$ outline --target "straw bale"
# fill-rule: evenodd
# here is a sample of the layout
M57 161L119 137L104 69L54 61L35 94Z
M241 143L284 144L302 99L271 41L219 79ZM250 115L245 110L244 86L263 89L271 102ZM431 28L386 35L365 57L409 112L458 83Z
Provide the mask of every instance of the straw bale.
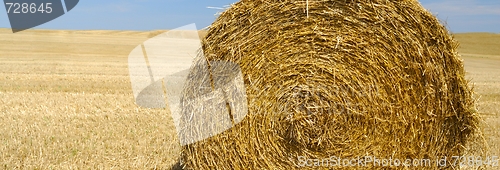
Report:
M471 136L477 133L479 119L474 106L472 91L464 77L464 67L457 50L458 44L443 25L415 0L318 0L314 1L284 0L241 0L222 13L209 29L203 43L203 49L206 59L197 62L227 61L239 64L242 73L248 102L248 113L241 123L218 135L183 147L181 164L187 168L198 169L288 169L305 168L299 158L316 159L328 159L332 156L347 159L369 156L380 158L417 159L437 159L465 154L466 146ZM186 97L195 93L192 87L184 91ZM434 163L431 168L436 168Z

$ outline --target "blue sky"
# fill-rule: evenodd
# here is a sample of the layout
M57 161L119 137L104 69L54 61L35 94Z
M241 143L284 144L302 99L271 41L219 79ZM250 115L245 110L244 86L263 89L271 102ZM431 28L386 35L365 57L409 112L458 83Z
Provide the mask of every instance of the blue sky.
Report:
M220 10L206 7L222 7L237 2L237 0L213 0L209 1L201 0L80 0L79 4L70 12L50 22L37 27L39 29L59 29L82 30L96 29L101 30L148 30L171 29L192 23L196 23L199 29L207 26L215 20L215 13L222 11ZM440 20L444 21L449 29L453 32L491 32L500 33L500 0L421 0L422 5L436 15ZM8 18L5 12L0 12L0 28L9 28L10 26Z

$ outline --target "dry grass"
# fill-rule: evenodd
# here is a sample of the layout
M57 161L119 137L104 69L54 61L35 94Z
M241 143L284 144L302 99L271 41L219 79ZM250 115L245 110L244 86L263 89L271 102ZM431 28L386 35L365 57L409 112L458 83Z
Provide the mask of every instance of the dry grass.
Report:
M459 51L462 55L464 59L465 67L467 71L466 77L471 80L474 85L476 96L479 100L478 105L479 112L483 119L482 126L484 129L485 138L489 146L489 155L500 156L500 92L500 34L480 33L466 33L464 34L456 34L455 36L461 44Z
M298 157L303 156L309 159L323 159L335 156L350 159L368 156L383 158L436 159L466 154L466 147L477 133L479 118L474 107L470 89L464 78L465 74L462 62L458 56L457 49L458 45L433 15L425 10L417 1L379 0L330 1L258 0L241 0L220 15L210 28L203 44L205 57L210 61L230 61L239 64L243 73L248 101L248 114L242 122L231 129L212 138L182 147L182 163L192 169L266 169L291 169L301 165ZM434 170L438 166L433 164L430 168ZM188 115L183 119L190 119L192 115ZM304 167L314 169L318 167Z
M500 56L500 34L488 33L469 33L465 34L456 34L455 37L460 43L461 44L460 53L465 54L476 54L487 55Z
M127 57L130 50L147 39L148 32L98 31L29 31L12 34L7 30L0 30L0 169L82 169L86 168L99 169L131 169L168 168L177 161L180 149L170 114L164 109L143 109L135 105L130 85L127 62Z
M170 168L179 158L180 148L171 117L164 109L143 109L135 106L129 80L127 66L127 58L129 51L148 38L149 32L99 31L50 31L42 30L21 32L13 35L8 29L0 29L0 169L147 169L156 168L161 169ZM477 95L481 97L479 101L479 111L484 119L485 136L490 146L490 155L500 155L500 110L498 106L500 99L500 56L492 56L500 53L500 49L496 48L483 49L481 45L473 45L478 42L496 43L492 36L475 36L478 34L458 34L457 38L463 46L458 52L466 52L471 54L464 55L467 78L472 79Z
M2 144L0 148L1 168L10 169L49 169L53 168L62 169L102 168L109 169L115 168L124 169L143 169L155 167L168 167L176 161L179 150L175 133L171 133L174 125L167 123L172 121L170 116L163 110L156 110L140 109L135 107L132 100L128 94L113 94L89 92L82 93L66 92L11 92L0 92L0 103L2 103L0 117L0 136Z

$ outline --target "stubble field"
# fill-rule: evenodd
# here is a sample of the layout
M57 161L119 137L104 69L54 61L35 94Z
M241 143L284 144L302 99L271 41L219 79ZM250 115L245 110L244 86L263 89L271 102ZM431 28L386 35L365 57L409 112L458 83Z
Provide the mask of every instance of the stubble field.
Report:
M0 169L126 169L168 169L176 163L179 155L180 149L173 120L167 109L148 109L139 107L134 103L127 62L128 55L135 47L159 32L106 31L70 31L30 30L14 34L9 29L0 29ZM460 52L464 58L467 77L475 87L479 111L483 119L482 126L485 138L489 146L489 155L500 156L500 34L472 33L470 34L457 34L456 37L462 45Z

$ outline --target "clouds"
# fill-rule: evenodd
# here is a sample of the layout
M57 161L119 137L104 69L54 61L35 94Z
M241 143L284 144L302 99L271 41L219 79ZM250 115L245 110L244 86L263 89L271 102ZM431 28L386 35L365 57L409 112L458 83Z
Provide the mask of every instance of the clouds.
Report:
M500 15L500 1L484 0L433 0L435 1L422 0L422 5L434 14L444 14L450 16L457 16L478 15Z
M500 1L496 0L421 0L421 4L432 13L438 17L451 31L456 33L461 32L500 32Z
M125 1L120 1L116 2L112 2L92 3L81 3L79 7L74 10L78 12L89 13L119 13L132 12L134 8L135 5L129 2Z
M118 12L128 12L132 10L133 9L133 5L127 2L121 2L123 3L113 4L110 5L110 9L111 9Z
M51 22L42 25L36 28L49 29L102 29L125 30L143 30L170 29L192 23L196 23L201 28L208 26L215 20L214 14L221 10L206 8L209 7L222 7L236 2L239 0L213 0L209 1L191 0L108 0L104 1L94 0L85 0L80 2L71 12ZM420 0L421 4L432 13L438 16L439 19L447 24L451 31L456 32L500 32L500 0ZM0 12L0 27L9 27L10 23L5 12Z

